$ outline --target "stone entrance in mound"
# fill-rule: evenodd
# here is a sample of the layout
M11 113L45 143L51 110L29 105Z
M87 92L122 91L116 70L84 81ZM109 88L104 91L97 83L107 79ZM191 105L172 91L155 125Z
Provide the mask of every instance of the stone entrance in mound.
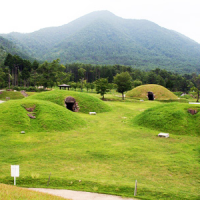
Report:
M154 96L153 92L148 92L148 96L147 94L149 100L154 100Z
M79 111L79 107L77 102L76 101L73 97L70 96L66 98L65 101L66 108L74 112L78 112Z

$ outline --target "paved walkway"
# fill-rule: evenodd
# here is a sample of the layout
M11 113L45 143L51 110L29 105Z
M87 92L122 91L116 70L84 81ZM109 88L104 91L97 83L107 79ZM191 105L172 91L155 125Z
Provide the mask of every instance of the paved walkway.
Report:
M0 99L0 103L6 102L1 100Z
M88 192L76 191L60 189L54 189L36 188L28 188L31 190L46 193L58 196L63 197L67 199L76 200L135 200L132 198L123 198L118 196L110 195L101 194Z

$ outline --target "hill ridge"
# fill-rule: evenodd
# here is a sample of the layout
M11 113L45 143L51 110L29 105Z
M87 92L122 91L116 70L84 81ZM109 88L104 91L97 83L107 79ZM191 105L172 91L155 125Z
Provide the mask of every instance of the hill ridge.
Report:
M4 34L3 37L14 41L26 51L30 56L35 57L40 60L46 60L51 61L58 58L60 58L62 64L80 62L94 64L117 64L128 65L144 69L152 69L157 67L171 71L182 73L200 72L200 44L177 32L160 26L153 22L143 19L126 19L119 17L108 11L96 11L83 16L67 24L61 26L44 28L34 32L24 34L16 33ZM92 48L88 48L89 41ZM104 33L108 33L109 31L110 35Z

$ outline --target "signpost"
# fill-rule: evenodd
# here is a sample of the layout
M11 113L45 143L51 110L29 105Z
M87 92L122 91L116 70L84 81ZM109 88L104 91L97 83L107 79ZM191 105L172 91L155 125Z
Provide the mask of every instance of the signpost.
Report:
M16 177L19 177L19 165L11 165L11 177L14 177L14 185L16 185Z
M135 182L135 185L134 196L138 195L137 194L137 179Z

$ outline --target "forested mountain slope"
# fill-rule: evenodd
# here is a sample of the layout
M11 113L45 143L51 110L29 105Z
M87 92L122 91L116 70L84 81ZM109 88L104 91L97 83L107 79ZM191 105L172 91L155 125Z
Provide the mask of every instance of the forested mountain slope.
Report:
M63 64L67 63L80 62L94 64L119 64L135 66L141 69L163 68L167 70L182 73L200 72L200 45L194 41L179 33L163 28L152 22L145 20L122 19L107 11L97 11L84 16L68 24L58 27L45 28L35 32L26 34L12 33L2 36L13 41L25 50L31 56L41 60L46 60L50 61L59 58Z
M4 60L8 53L10 53L14 55L17 55L23 58L23 59L27 59L32 60L34 59L30 57L26 51L21 45L21 47L13 42L0 36L0 67L3 64Z

